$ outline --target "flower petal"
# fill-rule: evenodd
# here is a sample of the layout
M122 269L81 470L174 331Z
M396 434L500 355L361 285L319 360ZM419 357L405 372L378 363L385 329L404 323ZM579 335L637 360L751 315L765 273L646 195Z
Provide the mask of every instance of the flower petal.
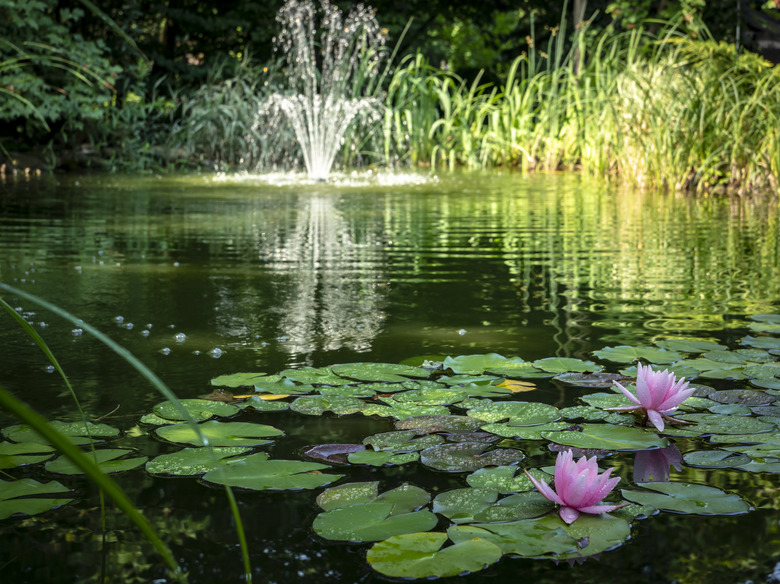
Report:
M658 412L654 410L647 410L647 414L648 418L653 425L657 428L659 432L663 431L665 426L664 421L662 415Z
M559 511L559 514L565 523L570 524L574 522L580 515L580 512L576 509L566 506L562 506Z
M620 389L623 394L636 404L641 406L642 404L636 396L629 391L618 382L614 381L612 382Z
M544 481L535 479L527 470L523 469L528 478L541 494L546 498L556 504L560 505L564 505L563 501L551 487Z

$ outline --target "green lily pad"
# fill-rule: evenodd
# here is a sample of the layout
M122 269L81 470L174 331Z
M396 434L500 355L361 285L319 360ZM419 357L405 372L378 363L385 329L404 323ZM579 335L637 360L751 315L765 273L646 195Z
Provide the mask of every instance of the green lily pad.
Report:
M776 378L762 378L758 379L749 379L750 384L764 389L773 390L780 390L780 379Z
M290 403L285 401L277 400L264 400L259 397L261 396L250 396L247 400L237 406L243 409L247 408L251 408L257 411L262 412L282 411L290 409Z
M721 363L730 364L744 364L747 362L746 358L734 351L724 350L720 350L716 351L709 351L702 354L702 358L707 359Z
M737 415L748 416L752 414L751 408L747 406L739 404L717 404L707 408L710 413L725 415Z
M267 438L280 436L284 434L281 430L267 425L242 422L221 422L210 420L198 425L201 432L211 446L256 446L271 443ZM196 446L204 446L201 439L189 424L174 424L154 429L157 435L167 441L179 444L190 444Z
M0 479L0 521L16 514L23 515L34 515L66 504L72 501L72 498L63 498L72 491L57 481L53 481L42 483L30 478L8 481Z
M412 390L397 394L393 397L394 401L402 403L411 403L419 405L428 405L432 406L439 405L450 405L462 401L468 397L467 392L454 389L425 389L421 390Z
M462 374L460 375L456 375L440 377L437 381L448 386L463 385L489 385L496 381L500 381L502 378L498 376L488 375L482 375Z
M490 423L508 419L508 424L520 426L531 426L549 423L560 419L559 409L554 406L538 402L530 402L512 401L496 402L489 400L470 400L470 404L476 404L469 408L467 412L468 416Z
M499 398L509 396L514 393L510 387L487 384L469 384L455 387L459 390L464 393L470 398Z
M297 383L305 385L320 385L341 386L353 383L354 381L349 380L334 373L330 367L313 368L308 367L297 369L288 369L279 373L279 375Z
M741 435L748 434L755 434L765 432L771 432L777 429L774 425L765 423L758 418L751 417L705 413L694 413L692 414L685 414L677 416L679 419L695 423L695 425L686 427L685 429L698 435L717 434Z
M740 344L759 349L771 349L773 350L780 349L780 337L769 337L767 336L755 337L748 335L740 340Z
M231 461L236 462L240 459L240 455L249 453L250 447L216 447L212 449L204 448L185 448L173 453L160 455L148 461L145 467L146 471L152 474L180 476L195 476L205 473ZM258 452L267 458L267 454Z
M495 489L500 493L513 493L532 490L534 486L528 478L525 473L515 466L499 466L479 469L466 477L467 482L470 487ZM538 480L551 481L551 476L538 469L529 469L528 472Z
M758 314L756 315L750 315L750 319L759 322L771 323L776 324L780 324L780 314Z
M584 361L579 359L571 358L550 357L548 358L540 359L533 362L533 366L544 371L554 373L579 372L599 372L603 368L591 361Z
M394 426L399 430L414 429L420 430L421 433L447 432L454 433L464 433L479 430L484 421L466 416L446 415L423 415L397 421Z
M498 449L485 452L490 446L489 444L468 442L442 444L425 449L420 454L420 461L427 466L440 470L453 472L462 471L473 471L486 466L499 466L517 463L525 458L521 451L513 449Z
M323 473L322 469L330 468L325 465L315 463L292 460L266 460L261 457L255 458L251 454L244 461L214 469L206 473L202 478L207 482L255 490L291 490L312 489L324 486L339 479L344 475Z
M678 352L646 346L642 347L637 347L623 345L614 347L606 347L593 353L597 357L608 360L621 363L630 363L641 359L651 363L673 363L683 358L682 354Z
M581 397L580 399L587 404L593 407L601 409L605 409L635 405L630 399L621 393L612 393L598 392L600 393L589 394ZM633 385L626 385L627 389L633 389Z
M736 494L730 494L716 488L704 485L673 482L655 482L653 483L638 483L639 486L649 491L640 491L625 489L621 491L623 497L628 500L643 505L649 505L662 510L685 514L708 515L729 515L746 513L752 508Z
M345 507L356 504L378 502L389 502L393 504L393 510L391 514L398 514L407 513L418 509L428 504L431 500L430 495L423 489L407 483L379 495L379 481L372 482L365 482L349 483L326 489L317 497L316 502L324 511Z
M490 488L462 488L444 492L436 496L433 501L433 511L446 517L457 524L473 522L476 514L485 509L497 501L498 497L498 490Z
M87 428L89 433L96 442L100 442L100 438L112 438L117 436L121 433L117 428L104 424L87 423L87 427L81 422L64 422L55 420L49 422L50 426L62 433L76 445L90 444L87 435ZM29 442L48 445L48 441L27 425L21 424L6 427L2 429L2 433L6 438L15 442Z
M558 444L584 449L594 449L638 451L656 448L663 448L668 446L668 441L652 431L643 428L616 426L604 424L583 424L580 431L543 432L542 437Z
M399 453L387 451L375 451L366 449L353 452L348 455L347 459L350 464L360 464L374 466L392 466L405 464L419 460L420 456L418 452Z
M715 369L701 372L701 377L709 379L721 379L732 380L734 381L747 379L747 375L744 374L744 366L734 366L736 367Z
M757 406L768 405L776 401L776 397L762 391L742 389L736 390L721 390L712 392L708 395L708 399L723 404L740 404L748 406Z
M526 362L508 362L502 366L493 366L486 371L492 374L513 378L533 379L534 378L548 378L553 377L555 373L536 368L532 363Z
M397 431L380 433L368 437L363 440L363 443L369 445L376 451L412 452L421 450L444 442L444 438L436 434L429 434L421 436L414 430Z
M417 511L393 515L393 504L388 502L356 503L347 507L335 509L320 514L314 519L313 528L316 533L325 539L342 541L365 542L380 541L396 535L428 531L436 526L438 518L428 510Z
M431 372L427 369L405 365L385 363L352 363L332 366L331 370L339 376L358 381L367 382L403 382L408 380L408 378L425 378L429 377Z
M562 417L566 420L577 420L581 419L587 421L604 421L608 423L620 425L628 425L633 424L634 419L633 414L627 413L610 412L591 406L573 406L560 410Z
M605 388L613 386L614 381L620 381L625 379L626 375L602 372L588 373L570 372L558 374L554 378L555 380L579 387L594 388Z
M181 399L180 403L195 421L207 420L216 416L223 417L231 416L241 411L237 406L222 402L200 399ZM162 418L173 421L182 421L186 419L182 412L171 402L167 401L158 404L153 407L153 410L156 415Z
M776 334L780 334L780 324L776 323L748 323L748 328L755 332Z
M728 348L725 346L710 340L692 339L672 339L657 341L654 344L663 349L682 352L701 353L711 351L722 350Z
M769 379L780 377L780 363L774 362L768 362L764 363L747 365L743 370L743 374L750 378Z
M417 379L413 380L408 380L401 383L401 385L404 389L411 390L440 389L446 388L446 384L428 379Z
M455 357L447 357L443 363L443 368L451 370L456 374L481 375L486 371L497 368L505 368L517 365L521 366L525 361L519 357L507 358L496 353L488 353L490 354L472 355L463 355Z
M142 416L139 421L143 424L155 425L159 426L166 425L173 423L172 420L160 417L153 413L149 413Z
M328 396L316 395L296 398L289 406L292 410L305 415L319 416L329 411L339 415L347 415L359 412L366 408L366 403L358 398L343 396Z
M388 405L383 406L380 404L367 404L362 413L365 415L379 415L385 417L391 417L399 420L403 420L410 417L429 416L444 416L449 414L449 409L444 406L435 406L419 405L412 403L406 403L395 401L393 398L383 397L379 399Z
M0 469L7 469L27 465L34 464L45 461L52 457L56 448L47 444L31 443L13 443L12 442L0 442Z
M521 440L543 440L542 433L552 431L560 431L572 425L568 422L554 422L552 423L533 426L519 426L508 423L501 423L487 424L481 427L484 431L506 438L513 438Z
M147 461L147 457L143 456L127 458L120 458L133 452L131 449L95 449L94 454L95 460L100 468L105 473L109 473L122 472L134 469L142 465ZM85 474L83 471L64 456L60 456L45 464L46 470L53 473L71 475ZM86 454L92 459L93 454L91 452Z
M277 380L264 382L262 381L255 384L254 389L256 393L269 393L275 395L301 395L313 393L318 390L312 385L298 384L287 378L282 377Z
M325 386L323 386L318 388L319 394L325 397L330 397L341 396L357 398L369 398L376 395L376 389L369 384L364 384L360 385Z
M378 573L395 578L411 578L415 579L456 576L478 571L498 561L502 554L501 548L483 539L473 538L442 549L448 538L445 533L430 532L399 535L374 544L367 553L367 561Z
M282 376L274 375L270 375L260 372L244 372L218 376L211 380L211 385L215 386L235 388L245 386L252 386L259 382L268 382L273 383L280 380Z
M553 509L554 504L537 491L529 491L511 495L500 500L475 514L473 519L477 522L492 523L498 522L513 521L538 517L547 513Z
M699 376L700 371L692 367L681 365L684 361L677 364L667 365L669 364L651 364L650 366L653 371L667 371L670 373L674 374L677 379L683 378L690 380ZM631 378L636 378L637 374L637 368L635 365L620 370L621 375Z
M687 453L683 457L686 464L690 466L701 468L719 468L740 467L750 462L751 458L747 454L731 452L723 450L710 450L706 451L695 451Z

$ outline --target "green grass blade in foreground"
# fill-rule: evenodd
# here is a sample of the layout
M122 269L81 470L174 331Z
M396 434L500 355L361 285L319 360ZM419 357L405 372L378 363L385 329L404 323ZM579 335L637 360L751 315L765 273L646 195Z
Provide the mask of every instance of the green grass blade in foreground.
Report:
M0 406L22 421L26 423L58 449L65 456L87 475L96 485L112 499L128 518L132 520L160 554L179 581L186 582L186 575L182 572L169 548L159 537L142 513L135 507L121 488L99 468L97 464L76 446L71 443L68 438L51 426L45 418L24 404L0 386Z
M71 322L78 327L93 335L130 364L144 377L167 399L171 402L182 415L184 420L192 427L202 443L210 449L207 438L203 435L198 425L170 388L144 364L129 351L95 328L61 308L36 296L6 284L0 282L0 289L18 296L36 304ZM231 488L226 485L225 489L230 502L238 537L241 544L245 573L246 582L251 582L251 566L243 526Z

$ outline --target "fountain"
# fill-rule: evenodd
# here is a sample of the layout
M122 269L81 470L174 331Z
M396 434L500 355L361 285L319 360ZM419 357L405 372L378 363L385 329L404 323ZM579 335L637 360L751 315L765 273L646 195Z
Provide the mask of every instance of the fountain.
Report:
M376 78L383 55L385 38L377 22L372 8L358 4L344 18L340 10L326 0L322 0L319 27L316 23L317 10L313 2L306 0L288 0L276 17L282 28L275 40L277 49L284 53L288 73L290 95L274 94L273 101L289 121L300 145L308 175L315 180L326 180L349 127L358 116L378 118L382 102L372 94L376 88ZM316 36L319 28L319 44Z

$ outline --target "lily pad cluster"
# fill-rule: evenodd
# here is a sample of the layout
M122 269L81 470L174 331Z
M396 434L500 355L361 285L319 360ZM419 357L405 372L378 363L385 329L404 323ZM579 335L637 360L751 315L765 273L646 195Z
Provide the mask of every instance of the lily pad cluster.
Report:
M152 438L165 444L164 453L148 460L127 449L106 448L102 442L118 436L120 430L102 424L56 423L77 444L95 443L97 461L109 473L142 467L152 475L194 478L208 485L227 485L252 491L324 488L316 498L320 511L313 521L313 532L325 540L365 544L368 565L390 578L446 577L480 570L506 557L578 561L617 548L630 538L633 523L661 512L703 515L737 514L751 511L751 504L738 494L682 480L685 467L761 473L780 473L780 345L780 315L757 315L748 326L750 332L733 348L707 338L661 338L652 345L604 347L587 359L553 357L532 361L493 353L412 359L404 363L354 363L285 370L277 373L239 372L211 379L215 391L204 398L158 404L140 420ZM526 473L550 484L553 453L566 451L599 458L601 466L614 465L621 482L606 502L625 506L604 515L583 515L567 525L553 510L554 505L537 491ZM662 433L647 425L640 415L609 410L631 405L629 398L614 387L615 380L630 388L639 363L687 377L697 391L682 404ZM346 416L363 416L377 421L382 429L351 444L309 444L295 460L276 460L265 450L286 435L273 421L280 410L304 423L315 416L337 421ZM76 472L26 426L13 426L2 430L7 442L0 442L0 469L34 465L54 476ZM6 501L17 513L37 513L70 501L74 494L58 483L21 484L21 480L0 482L0 514ZM373 467L372 472L399 465L462 480L458 488L428 492L415 485L391 481L350 482L351 469ZM571 397L566 408L528 398L543 387Z

